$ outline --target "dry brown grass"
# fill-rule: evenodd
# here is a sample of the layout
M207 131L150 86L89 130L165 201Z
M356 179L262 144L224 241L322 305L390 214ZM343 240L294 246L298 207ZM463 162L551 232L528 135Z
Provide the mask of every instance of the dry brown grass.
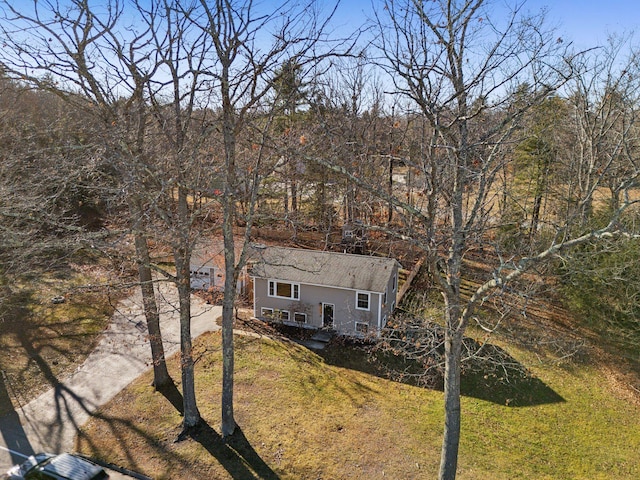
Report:
M86 425L78 441L78 450L145 473L156 479L401 479L434 478L437 474L442 426L442 393L393 382L371 373L366 359L346 343L324 358L284 338L276 339L236 336L235 412L240 431L226 442L218 434L221 375L220 334L208 334L196 341L197 356L196 379L199 407L205 423L193 437L176 443L181 426L179 387L162 393L152 392L150 372L135 382ZM532 404L515 409L493 399L481 381L463 400L463 425L459 475L460 479L635 479L640 472L640 461L635 454L640 446L640 407L627 402L607 380L608 372L591 365L539 365L531 370L542 390L554 392L555 400L536 399L537 391L530 391ZM524 361L535 363L535 357L517 349L511 352ZM171 375L179 379L178 359L170 360Z
M42 392L60 382L78 366L95 347L114 310L114 305L124 292L115 292L110 295L103 289L82 287L97 280L95 275L89 276L84 272L70 269L63 272L44 274L32 286L14 290L13 294L4 300L0 336L0 415L8 413L27 403ZM51 298L64 295L64 303L52 303Z
M437 467L437 458L432 455L438 448L438 436L416 442L416 438L425 436L425 427L435 432L441 428L436 424L415 423L415 417L432 418L442 405L439 393L399 384L360 372L327 365L319 356L291 342L237 336L235 408L237 421L241 429L229 442L222 441L217 432L220 392L220 367L216 352L219 348L219 335L211 334L199 340L198 349L210 351L197 365L200 409L206 423L195 437L175 443L179 432L180 414L168 397L180 398L177 391L172 394L151 393L149 385L151 377L147 374L100 413L100 418L92 421L77 444L82 452L103 456L116 463L126 464L157 479L209 478L213 479L272 478L294 479L313 478L379 478L385 474L392 478L417 478ZM174 358L170 365L174 378L180 378ZM391 438L388 433L400 431L405 434ZM398 477L397 472L411 472L409 477Z

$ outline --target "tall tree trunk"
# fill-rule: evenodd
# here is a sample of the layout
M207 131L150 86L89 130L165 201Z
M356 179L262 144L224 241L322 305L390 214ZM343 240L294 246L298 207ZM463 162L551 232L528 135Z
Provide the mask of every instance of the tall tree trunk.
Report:
M446 265L447 276L443 293L445 298L445 364L444 387L445 419L439 476L439 480L454 480L456 475L460 436L461 415L460 400L460 369L462 340L465 329L462 312L461 281L462 267L467 235L464 219L464 192L469 184L468 161L468 125L462 121L459 126L460 147L456 158L454 184L450 205L451 243ZM459 111L464 118L467 114L466 97L464 92L459 98ZM462 87L458 87L462 93Z
M295 168L292 164L292 159L287 159L288 183L290 189L291 209L288 219L292 230L292 240L297 242L298 200L298 185L295 176L297 173Z
M180 314L180 334L181 356L182 387L184 416L183 419L183 433L188 433L188 431L199 424L201 419L196 400L195 390L194 367L191 333L189 267L188 262L185 262L185 254L183 249L178 249L174 252L178 280L177 287L179 296Z
M286 218L288 214L289 210L289 192L288 181L286 178L283 183L284 183L283 196L282 195L284 217Z
M456 476L457 464L460 436L461 414L460 401L460 369L462 340L464 332L464 326L462 322L462 300L460 292L461 274L464 240L464 233L460 227L462 224L461 209L454 207L461 204L454 202L452 210L453 225L457 227L453 237L453 242L447 263L447 273L446 286L443 292L445 300L445 363L444 386L445 419L439 476L439 480L454 480ZM458 190L454 194L459 203L462 190Z
M167 369L160 326L160 321L153 283L151 270L149 266L150 262L148 247L146 238L139 234L135 234L135 246L138 259L138 272L142 295L144 312L146 320L152 356L152 360L154 373L153 385L157 390L173 382Z
M178 232L179 237L175 240L174 257L176 268L176 276L179 299L182 387L184 416L182 434L186 434L200 423L201 417L197 406L195 390L194 365L191 332L191 305L190 270L191 246L188 232L189 214L189 207L187 197L187 193L184 188L178 187Z
M539 221L542 202L542 192L537 191L535 195L532 210L531 223L529 231L529 242L532 243L535 238L538 228Z
M461 416L460 389L460 365L462 337L458 331L453 330L448 325L445 336L445 367L444 390L445 416L444 429L439 476L439 480L454 480L456 475L460 436Z
M236 294L235 259L233 233L231 229L231 224L227 225L227 220L225 220L224 231L225 259L225 292L223 301L222 322L222 344L223 366L223 380L221 405L222 409L221 428L221 434L224 439L233 434L236 427L233 402L234 390L234 350L233 327L233 310Z
M355 191L356 186L351 185L347 180L346 184L345 207L345 223L353 223L356 219L355 196L356 198Z
M531 222L529 234L529 240L531 244L536 236L540 219L540 215L543 198L546 193L550 166L550 159L547 158L537 159L537 167L536 184L535 188Z
M223 371L221 405L221 434L223 438L231 436L234 432L236 427L233 404L234 390L234 352L233 329L233 309L236 294L235 287L236 274L235 243L233 231L234 219L236 214L235 205L235 195L237 186L235 160L236 133L235 114L230 101L230 95L228 83L223 81L223 134L225 153L225 189L223 201L223 234L225 265L225 286L223 302L222 329L222 343ZM222 77L228 80L228 75ZM285 195L288 190L285 185Z
M298 195L297 180L292 176L290 181L291 195L291 210L294 215L294 219L297 214L298 210ZM296 175L295 169L291 175Z
M315 196L315 216L318 226L321 231L325 232L328 224L326 211L327 209L326 204L326 200L325 181L323 177L316 185Z
M388 164L388 193L389 197L393 197L393 158L390 153ZM393 219L393 213L394 207L391 201L388 204L388 212L387 223L390 224Z
M172 382L167 369L160 326L160 321L150 266L150 259L147 241L140 229L139 223L143 217L139 199L131 197L129 201L129 206L134 233L134 239L138 268L138 273L141 289L143 304L143 308L148 329L154 373L153 386L158 389Z

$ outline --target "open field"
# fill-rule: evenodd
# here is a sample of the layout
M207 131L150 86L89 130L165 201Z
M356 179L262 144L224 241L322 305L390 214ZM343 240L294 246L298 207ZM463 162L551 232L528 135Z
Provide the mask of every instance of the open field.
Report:
M221 375L220 334L209 334L197 340L197 379L200 411L207 423L194 438L176 442L181 418L179 390L155 394L150 386L151 374L143 376L107 406L85 428L77 443L79 450L137 470L157 479L215 478L321 479L435 478L438 467L443 415L442 393L384 379L359 348L335 343L320 355L287 340L236 336L236 416L240 429L235 437L224 443L218 433ZM509 353L527 368L531 380L499 390L477 378L465 387L459 479L639 479L640 475L640 403L632 391L621 385L605 364L587 361L571 364L540 363L534 354L508 346ZM174 378L180 378L176 357L169 363ZM515 408L508 398L515 394L520 400Z

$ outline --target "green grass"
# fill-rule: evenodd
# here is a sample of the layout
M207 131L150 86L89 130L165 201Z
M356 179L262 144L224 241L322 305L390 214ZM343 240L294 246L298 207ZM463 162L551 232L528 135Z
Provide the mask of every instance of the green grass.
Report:
M174 405L179 405L178 390L162 394L152 391L150 373L137 380L85 426L77 445L80 450L145 473L157 479L213 478L350 479L393 479L435 478L437 474L443 419L443 393L390 381L374 374L370 364L360 362L361 353L344 344L335 346L342 351L322 354L328 359L290 342L236 336L236 371L235 414L241 432L226 444L219 437L221 366L219 334L209 334L196 341L197 353L204 353L197 365L197 387L200 410L206 424L195 438L176 443L181 417ZM463 417L458 479L640 479L640 405L611 376L608 369L588 364L560 366L540 363L528 352L510 348L509 353L525 365L538 383L530 392L529 406L507 406L486 390L493 387L476 380L462 401ZM174 378L180 378L176 358L169 363ZM526 382L514 388L529 388Z
M518 408L487 408L487 404L468 398L464 398L463 409L466 413L463 427L462 472L470 472L469 476L461 474L461 478L483 478L479 471L492 478L583 479L637 478L640 473L640 460L635 452L640 451L640 409L637 404L629 403L629 396L618 390L605 370L590 366L575 367L568 370L548 365L532 368L532 372L563 399L558 402ZM488 457L481 456L481 451L492 452Z

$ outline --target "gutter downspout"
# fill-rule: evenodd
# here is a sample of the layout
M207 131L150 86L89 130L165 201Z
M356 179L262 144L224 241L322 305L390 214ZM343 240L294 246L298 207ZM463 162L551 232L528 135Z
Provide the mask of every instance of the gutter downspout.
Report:
M379 339L381 332L382 306L382 300L383 294L379 292L378 297L378 317L377 322L378 324L377 335Z
M257 278L252 276L249 278L251 278L253 285L253 290L252 294L253 298L253 304L254 318L258 318L256 309L257 308L256 303L256 285L255 278Z

